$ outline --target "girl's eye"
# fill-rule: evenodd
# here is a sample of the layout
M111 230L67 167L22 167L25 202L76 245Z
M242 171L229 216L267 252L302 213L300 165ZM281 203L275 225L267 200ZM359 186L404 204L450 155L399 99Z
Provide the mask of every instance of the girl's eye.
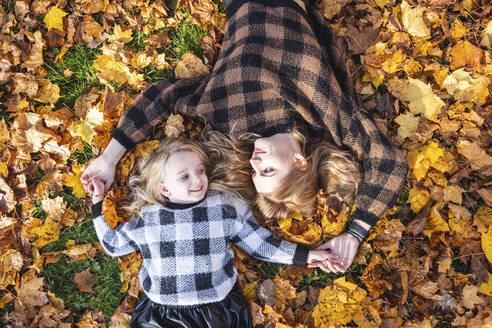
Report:
M180 180L184 180L183 181L187 179L189 176L187 175L183 175L185 176L181 176L180 179Z
M263 172L264 174L269 173L274 171L274 168L270 167L266 168Z
M205 170L204 169L200 169L199 172L200 174L204 174L205 172Z

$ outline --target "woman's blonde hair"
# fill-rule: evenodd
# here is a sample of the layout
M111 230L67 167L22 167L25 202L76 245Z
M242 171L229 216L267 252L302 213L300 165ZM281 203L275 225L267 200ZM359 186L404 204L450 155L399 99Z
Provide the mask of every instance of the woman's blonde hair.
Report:
M305 170L294 170L285 178L285 182L272 193L264 194L256 194L251 177L252 168L249 161L254 147L251 138L260 136L252 134L244 134L237 138L232 136L227 137L219 132L213 131L204 135L204 143L212 165L210 177L220 183L224 192L234 190L245 201L250 205L255 205L265 217L278 219L285 218L291 212L298 212L308 216L313 215L316 205L316 196L321 188L328 194L336 194L348 203L352 203L356 193L358 183L362 180L360 165L349 152L341 150L329 142L321 142L316 144L308 149L307 166ZM306 153L306 140L301 131L295 129L291 132L299 142L303 153Z
M165 167L168 160L171 155L178 152L185 152L190 151L196 154L202 162L205 167L207 167L208 162L206 153L200 145L188 139L182 138L168 138L163 141L149 156L143 159L139 166L139 174L130 178L129 183L132 190L132 203L127 207L131 211L137 211L144 206L148 206L159 203L164 204L168 204L168 199L161 194L160 187L164 180Z

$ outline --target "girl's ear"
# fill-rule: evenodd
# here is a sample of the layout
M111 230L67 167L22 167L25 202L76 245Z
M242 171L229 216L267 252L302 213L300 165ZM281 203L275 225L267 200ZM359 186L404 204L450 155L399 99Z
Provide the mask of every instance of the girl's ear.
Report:
M168 198L169 198L170 194L170 193L166 187L165 188L164 184L161 184L160 186L160 190L161 194Z
M302 171L308 170L307 169L307 161L305 157L301 154L297 152L294 152L294 160L298 169Z

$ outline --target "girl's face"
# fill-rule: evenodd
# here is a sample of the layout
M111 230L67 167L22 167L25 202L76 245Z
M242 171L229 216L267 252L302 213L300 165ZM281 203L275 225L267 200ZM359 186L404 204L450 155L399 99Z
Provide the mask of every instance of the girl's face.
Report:
M173 203L186 204L194 203L203 199L207 191L208 185L208 179L202 162L198 156L192 151L185 151L171 154L164 168L164 182L160 187L161 193Z
M301 151L299 143L291 133L280 133L267 138L260 138L256 140L254 144L255 148L252 155L250 162L253 169L252 178L253 182L258 193L269 193L273 191L282 184L286 176L294 169L303 169L306 164L305 158L301 155Z

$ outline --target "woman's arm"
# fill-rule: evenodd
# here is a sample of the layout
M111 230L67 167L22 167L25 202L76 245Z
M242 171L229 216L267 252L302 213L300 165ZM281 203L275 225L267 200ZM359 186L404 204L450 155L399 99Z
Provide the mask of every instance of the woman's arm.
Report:
M180 109L175 106L179 99L184 95L189 95L204 79L203 75L202 77L174 80L168 80L156 83L149 86L137 98L120 117L118 124L112 136L113 137L103 153L92 162L80 177L86 191L92 194L94 187L89 181L96 178L104 182L105 191L108 191L114 180L116 166L127 150L132 148L147 137L151 135L155 126L166 120L169 115L174 112L179 113Z

